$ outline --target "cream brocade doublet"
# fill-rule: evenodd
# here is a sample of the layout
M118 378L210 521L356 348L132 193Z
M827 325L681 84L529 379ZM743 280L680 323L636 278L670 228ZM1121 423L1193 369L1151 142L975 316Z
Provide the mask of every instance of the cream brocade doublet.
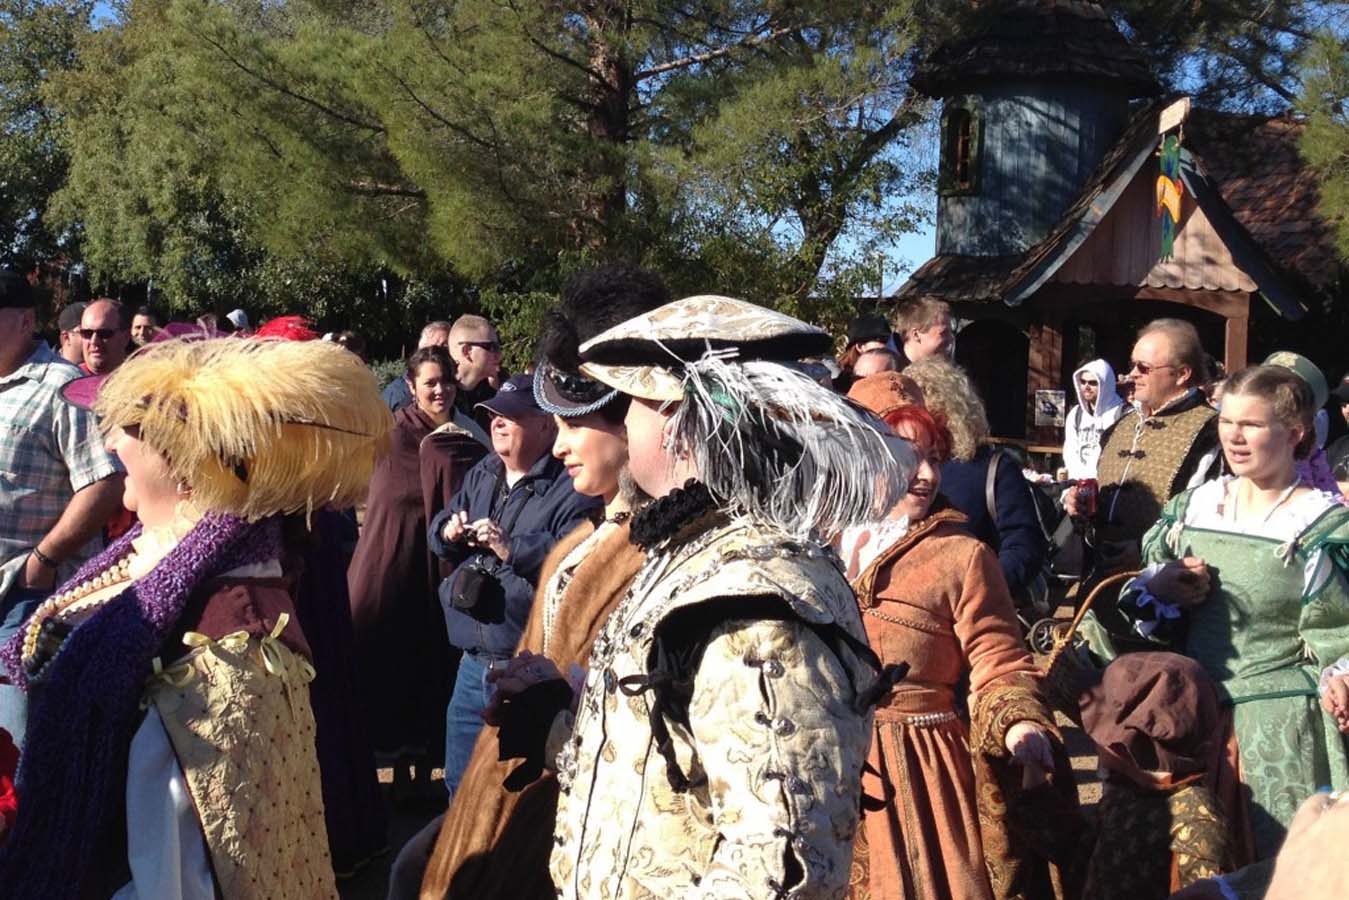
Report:
M868 749L871 715L853 711L854 685L863 690L875 675L847 649L836 653L810 625L836 625L865 642L858 606L832 551L817 544L802 544L742 523L721 523L680 545L667 542L652 548L628 595L610 617L592 649L586 682L571 731L554 728L560 795L551 872L560 896L573 898L838 897L845 892L859 810L861 769ZM780 598L795 618L728 621L714 627L695 675L687 729L667 718L678 763L693 785L685 794L673 790L650 726L651 692L628 695L619 684L625 677L646 675L656 626L676 610L738 597Z

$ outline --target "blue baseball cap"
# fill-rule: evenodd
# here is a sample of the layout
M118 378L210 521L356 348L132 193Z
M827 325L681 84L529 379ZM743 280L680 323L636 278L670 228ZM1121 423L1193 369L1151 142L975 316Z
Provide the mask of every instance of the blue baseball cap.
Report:
M517 418L529 415L543 415L544 411L538 405L534 396L532 375L524 374L511 377L503 383L494 397L489 400L478 403L477 406L484 408L493 414L509 418Z

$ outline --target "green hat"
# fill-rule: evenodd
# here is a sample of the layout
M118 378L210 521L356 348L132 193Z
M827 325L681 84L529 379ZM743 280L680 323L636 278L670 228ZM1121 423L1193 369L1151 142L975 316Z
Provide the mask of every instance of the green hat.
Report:
M1309 385L1313 393L1315 409L1323 408L1329 397L1328 383L1322 371L1311 360L1299 354L1287 351L1279 351L1272 354L1264 360L1263 365L1280 366L1291 370Z

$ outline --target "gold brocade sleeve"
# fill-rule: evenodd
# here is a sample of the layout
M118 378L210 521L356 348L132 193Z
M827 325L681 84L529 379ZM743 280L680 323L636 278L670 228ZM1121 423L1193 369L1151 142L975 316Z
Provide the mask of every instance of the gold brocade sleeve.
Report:
M1062 739L1052 714L1041 693L1038 677L1022 673L1016 673L1003 678L971 696L971 745L974 752L997 758L1008 756L1004 741L1008 731L1016 722L1027 721L1040 725L1060 744Z

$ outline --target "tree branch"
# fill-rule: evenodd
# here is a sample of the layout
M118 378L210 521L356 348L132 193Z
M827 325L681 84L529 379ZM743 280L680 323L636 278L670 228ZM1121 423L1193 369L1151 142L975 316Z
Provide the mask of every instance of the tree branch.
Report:
M702 64L744 50L755 48L797 31L802 26L793 25L778 27L765 33L747 38L742 41L650 67L634 73L634 82L639 82L661 74Z
M421 200L425 200L427 196L426 192L421 189L398 184L381 183L370 179L355 179L348 182L344 187L348 192L364 196L390 196L403 197Z
M327 116L352 126L378 133L385 133L385 128L381 125L366 122L338 111L314 99L299 93L252 69L239 60L220 43L205 35L198 35L202 40L214 48L229 62L247 75L285 96L312 108Z

